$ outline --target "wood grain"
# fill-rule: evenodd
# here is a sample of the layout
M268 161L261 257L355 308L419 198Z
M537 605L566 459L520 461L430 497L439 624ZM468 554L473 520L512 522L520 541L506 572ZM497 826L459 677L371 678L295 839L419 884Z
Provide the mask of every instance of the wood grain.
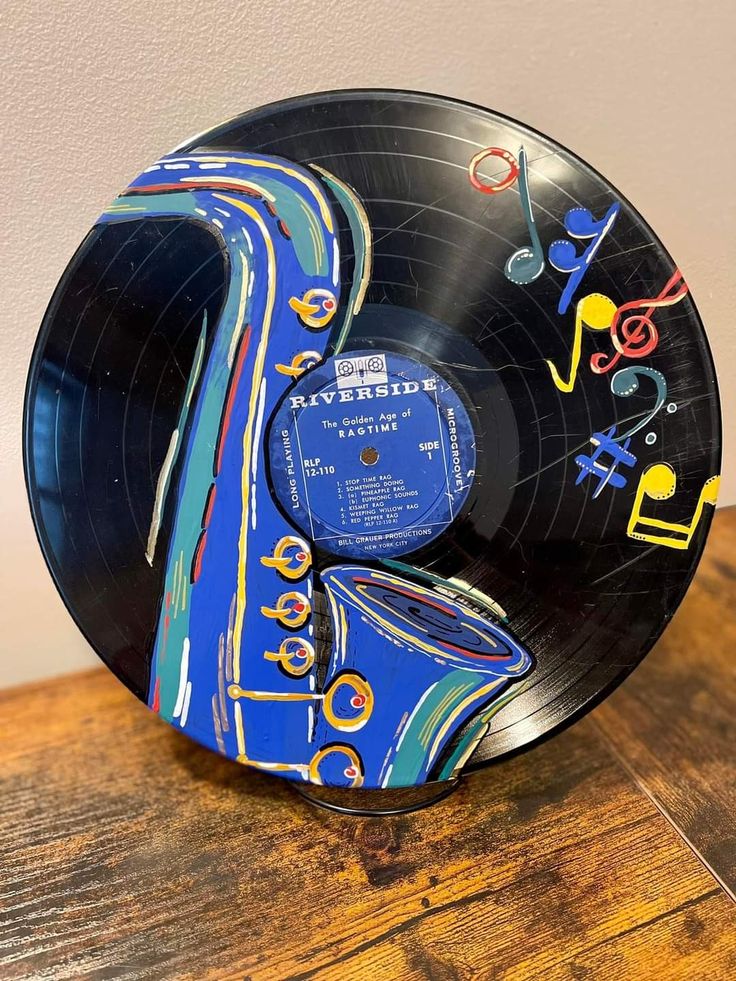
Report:
M706 556L682 606L653 652L637 670L633 678L604 703L592 718L635 780L671 820L735 898L736 894L736 509L718 513L708 540Z
M220 760L156 719L103 670L0 693L0 868L0 978L109 978L393 979L650 979L724 979L736 976L736 908L726 888L733 883L735 690L732 664L736 511L719 513L694 587L655 651L610 700L577 725L526 754L470 777L457 793L429 811L388 819L352 819L313 809L282 782Z

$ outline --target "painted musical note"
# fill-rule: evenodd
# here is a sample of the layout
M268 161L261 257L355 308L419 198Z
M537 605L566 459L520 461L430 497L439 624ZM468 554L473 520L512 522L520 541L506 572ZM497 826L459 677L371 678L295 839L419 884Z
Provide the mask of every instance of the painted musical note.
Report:
M620 436L619 441L629 438L646 426L662 407L667 397L667 384L664 375L657 370L649 367L633 365L620 370L614 374L611 380L611 392L620 397L629 397L638 391L640 377L646 377L652 380L657 390L655 404L649 413L635 425Z
M629 301L617 307L609 297L599 293L588 294L579 301L577 305L569 378L564 380L552 361L547 360L554 383L559 390L569 394L574 387L580 362L583 326L593 330L610 330L614 350L613 354L599 352L592 355L590 361L591 370L597 374L607 373L623 358L640 359L654 352L659 340L658 331L651 318L656 308L673 305L681 301L689 290L677 269L656 298ZM641 308L645 308L643 313L621 319L626 313Z
M617 306L605 295L598 293L590 293L577 302L569 378L564 380L551 360L546 361L551 373L555 386L562 392L571 393L575 384L581 355L582 339L582 330L584 326L592 330L609 330Z
M614 354L596 353L591 357L590 366L593 372L600 374L608 372L617 364L621 357L636 359L645 357L652 353L657 346L659 337L657 329L651 318L656 308L674 305L681 301L688 292L688 288L677 268L661 291L655 298L630 301L621 305L616 311L610 325L611 339L615 350ZM626 313L641 308L645 308L642 314L622 318Z
M548 250L548 258L551 265L560 272L568 273L569 277L558 304L558 313L564 314L567 310L575 292L616 219L620 209L620 203L614 202L601 220L595 220L589 210L584 208L570 209L565 215L564 226L571 238L581 240L592 239L590 243L579 256L574 242L567 240L556 240L551 243Z
M581 470L576 481L576 485L581 483L586 476L593 475L600 481L592 498L597 498L607 483L619 488L626 486L628 479L616 471L616 467L622 465L630 467L637 463L637 458L629 449L632 437L651 421L664 404L667 396L667 384L663 374L655 369L642 366L631 366L616 372L611 381L611 390L613 394L622 397L629 397L638 391L640 377L649 377L654 383L657 391L654 406L641 420L624 432L617 434L617 425L612 426L606 434L594 433L590 439L595 451L589 456L580 455L574 460ZM605 452L612 460L607 466L600 462L600 457Z
M627 528L627 535L635 539L676 549L687 549L698 527L705 505L715 506L721 477L717 475L706 480L701 490L693 515L689 522L677 523L654 518L642 514L641 509L645 497L657 501L667 500L675 494L677 483L677 477L673 468L668 463L657 463L645 469L640 478Z
M482 193L490 195L500 193L512 186L519 175L519 165L513 154L508 150L497 147L489 147L481 150L472 157L468 167L468 172L470 183L474 188ZM504 179L494 184L487 181L478 176L478 167L489 157L501 158L509 167L508 173Z
M616 466L634 467L638 459L628 450L630 439L626 440L622 447L616 436L616 427L612 426L607 433L595 433L590 437L590 442L594 449L590 456L580 454L575 458L575 462L581 469L576 481L577 486L587 477L592 475L598 479L598 484L592 496L594 500L609 483L614 487L621 488L627 485L627 478L616 471ZM603 454L609 457L610 462L605 462L601 460Z
M510 256L505 265L504 272L507 279L519 285L528 285L540 276L545 266L544 253L536 227L529 193L526 151L522 145L519 151L519 164L518 185L522 209L529 233L530 239L530 246L521 247Z
M509 257L504 267L504 274L508 280L518 285L528 285L540 276L545 266L544 251L536 228L529 189L527 158L523 145L519 150L518 160L510 151L496 147L485 148L474 155L469 164L468 172L471 185L483 194L498 194L510 188L517 180L522 210L530 238L530 245L519 248ZM494 184L478 176L478 169L481 163L490 157L501 158L508 166L508 172L502 180Z

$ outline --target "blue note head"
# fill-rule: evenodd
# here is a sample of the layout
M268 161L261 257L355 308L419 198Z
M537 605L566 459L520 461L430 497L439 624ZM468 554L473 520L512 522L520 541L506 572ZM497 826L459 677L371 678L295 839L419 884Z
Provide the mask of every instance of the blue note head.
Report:
M564 220L564 225L569 235L575 238L588 238L592 237L599 232L605 223L605 219L601 222L595 220L591 212L585 208L575 208L569 210L566 214Z
M550 264L556 269L561 272L570 273L574 272L582 268L582 259L578 256L576 246L568 240L555 240L550 245L548 251L548 256Z
M610 206L605 215L597 221L587 208L577 208L571 209L565 214L564 225L569 235L578 239L592 238L604 232L607 226L618 213L620 206L617 202Z

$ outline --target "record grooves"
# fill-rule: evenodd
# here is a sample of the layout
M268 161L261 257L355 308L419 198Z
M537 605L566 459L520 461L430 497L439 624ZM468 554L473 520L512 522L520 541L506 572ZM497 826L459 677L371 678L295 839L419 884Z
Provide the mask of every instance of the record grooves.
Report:
M104 212L69 265L45 316L31 366L26 401L25 459L31 507L44 554L65 603L91 644L126 685L173 725L217 752L299 783L386 789L453 778L554 732L604 697L644 657L682 599L702 551L718 489L720 426L717 386L705 335L685 278L640 216L604 178L555 142L490 111L433 96L383 91L345 91L298 98L247 113L153 163Z

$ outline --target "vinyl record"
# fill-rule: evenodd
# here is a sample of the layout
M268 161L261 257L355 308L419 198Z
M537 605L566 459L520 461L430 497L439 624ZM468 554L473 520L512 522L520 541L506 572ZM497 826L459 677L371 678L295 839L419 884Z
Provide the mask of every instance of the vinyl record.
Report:
M248 113L192 140L145 169L100 217L67 268L44 318L31 367L26 400L25 461L33 516L50 571L76 623L112 672L170 723L216 752L291 780L344 787L393 788L449 779L546 736L594 705L636 666L671 618L695 570L714 510L720 459L719 407L714 371L702 325L683 275L631 204L597 172L549 138L488 110L433 96L389 91L344 91L293 99Z

